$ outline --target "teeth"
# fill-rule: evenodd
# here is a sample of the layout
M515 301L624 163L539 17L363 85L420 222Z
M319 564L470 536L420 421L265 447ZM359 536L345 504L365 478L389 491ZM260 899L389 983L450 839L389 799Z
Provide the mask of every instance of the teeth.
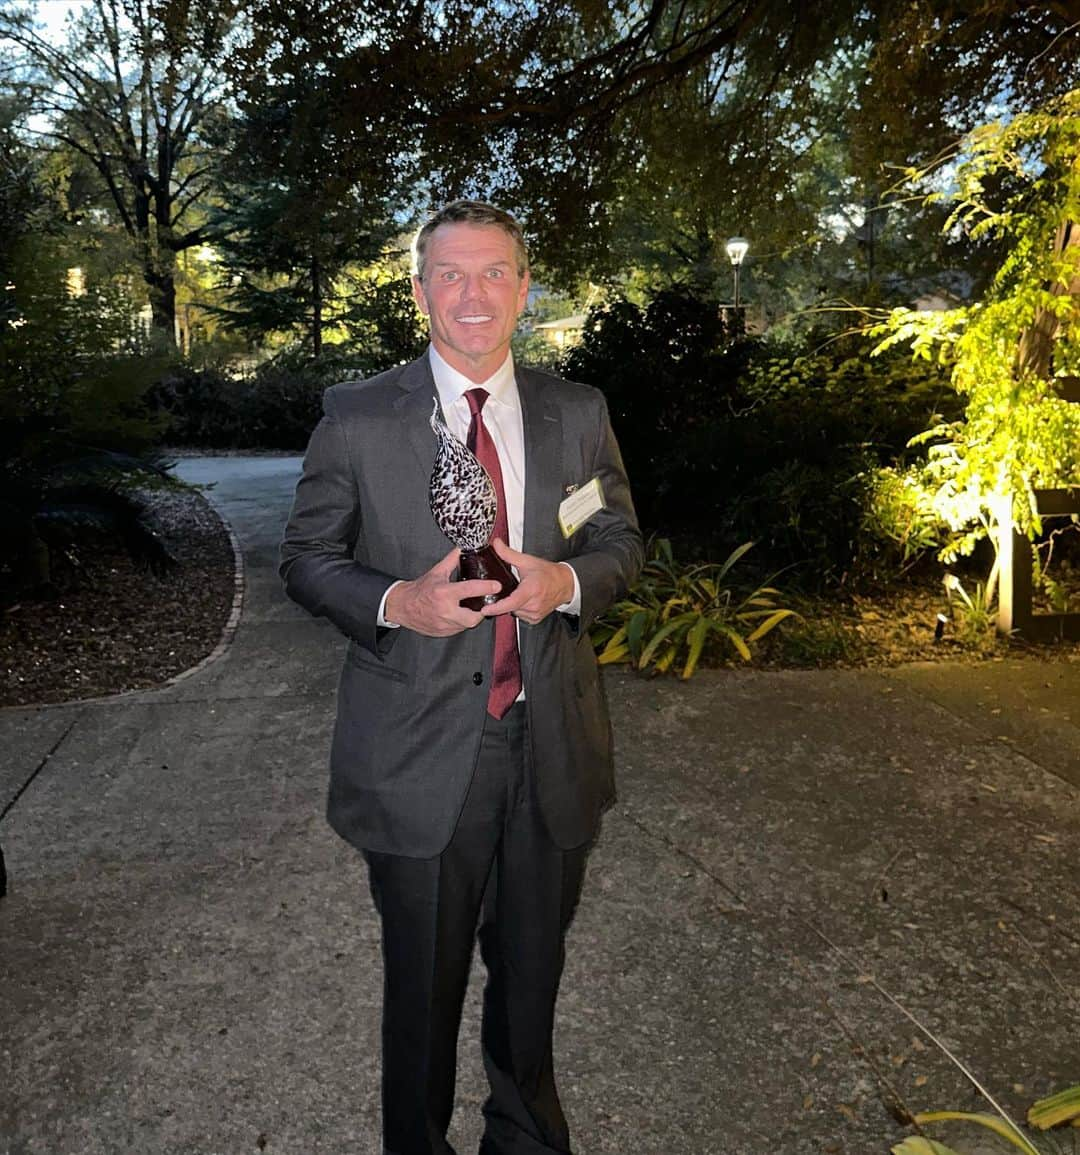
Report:
M474 324L485 323L493 318L489 315L469 315L456 318L460 323L469 324Z

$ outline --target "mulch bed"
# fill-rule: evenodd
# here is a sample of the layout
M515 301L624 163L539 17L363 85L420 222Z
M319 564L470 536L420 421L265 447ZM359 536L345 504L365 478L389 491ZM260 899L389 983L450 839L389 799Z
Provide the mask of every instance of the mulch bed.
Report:
M0 706L62 702L157 686L197 664L219 644L234 598L234 555L228 533L213 508L196 492L170 488L150 494L154 527L177 564L160 576L138 567L124 550L105 539L84 541L54 556L52 577L55 591L47 600L19 600L5 606L0 613Z
M54 703L158 686L197 664L217 647L234 601L235 564L230 539L213 507L195 491L168 488L144 495L153 510L153 525L178 564L162 576L140 569L123 549L104 540L84 541L53 560L54 596L46 600L23 600L0 606L0 707ZM754 664L764 668L890 666L915 661L981 661L1023 655L1080 659L1080 644L1030 647L996 637L991 631L978 638L960 639L957 620L950 620L940 641L934 638L935 617L948 606L941 585L933 581L842 601L794 602L803 617L798 625L772 634L761 646ZM1065 572L1080 603L1080 567Z

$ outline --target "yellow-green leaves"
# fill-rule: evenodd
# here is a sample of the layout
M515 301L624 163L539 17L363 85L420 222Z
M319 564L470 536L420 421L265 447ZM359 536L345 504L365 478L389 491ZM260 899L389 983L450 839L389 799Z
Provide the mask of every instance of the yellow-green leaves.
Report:
M1002 245L1003 259L982 301L936 314L898 308L870 333L880 339L875 353L902 343L910 345L916 358L928 356L932 349L947 353L953 367L952 386L966 402L965 421L934 430L930 462L920 473L928 504L958 537L944 546L943 561L968 551L971 541L996 530L998 506L1003 498L1012 503L1012 515L1021 531L1034 535L1041 530L1033 496L1035 489L1068 487L1080 483L1080 404L1064 404L1054 396L1053 375L1074 371L1073 352L1080 340L1080 246L1063 244L1062 223L1080 221L1080 90L1075 90L1037 110L979 127L966 138L953 181L955 208L945 227L963 229L974 239L986 233Z
M795 612L778 604L779 590L763 585L741 599L726 582L729 572L752 546L747 542L735 549L723 563L681 566L674 559L669 540L659 538L636 586L628 597L611 608L594 629L593 636L601 664L630 662L636 669L664 673L679 665L681 678L690 678L705 657L733 651L744 661L751 661L751 646Z
M913 1136L890 1148L892 1155L960 1155L954 1149L936 1141L919 1136Z
M1027 1155L1040 1155L1039 1151L1008 1121L1000 1117L983 1113L977 1113L953 1111L935 1111L915 1115L916 1122L920 1125L942 1121L960 1121L978 1124L994 1132Z
M1075 1085L1049 1097L1039 1100L1028 1111L1028 1123L1043 1130L1069 1122L1075 1127L1080 1127L1080 1085Z

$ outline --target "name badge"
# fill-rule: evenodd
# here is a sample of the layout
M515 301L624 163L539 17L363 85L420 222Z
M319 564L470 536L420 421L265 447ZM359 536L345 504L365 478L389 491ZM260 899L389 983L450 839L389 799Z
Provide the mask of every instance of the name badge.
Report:
M599 479L594 477L590 482L573 492L560 503L558 514L558 522L564 537L568 539L579 529L597 512L605 508L605 503Z

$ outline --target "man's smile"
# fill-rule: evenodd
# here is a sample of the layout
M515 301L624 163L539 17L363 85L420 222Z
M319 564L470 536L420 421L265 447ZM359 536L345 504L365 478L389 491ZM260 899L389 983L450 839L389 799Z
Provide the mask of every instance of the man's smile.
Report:
M494 314L470 314L455 318L459 323L471 325L486 323L494 319Z

